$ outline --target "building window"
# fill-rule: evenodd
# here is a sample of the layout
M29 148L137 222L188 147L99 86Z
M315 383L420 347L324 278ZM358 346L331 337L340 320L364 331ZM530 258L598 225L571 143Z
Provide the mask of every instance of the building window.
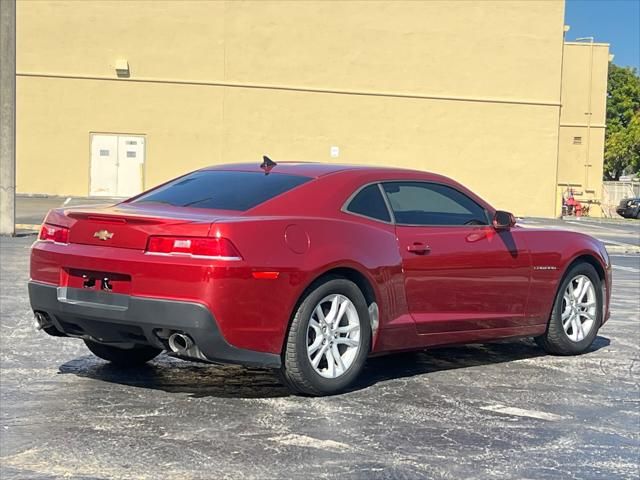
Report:
M580 136L574 136L573 139L573 144L576 145L581 145L582 143L582 137Z

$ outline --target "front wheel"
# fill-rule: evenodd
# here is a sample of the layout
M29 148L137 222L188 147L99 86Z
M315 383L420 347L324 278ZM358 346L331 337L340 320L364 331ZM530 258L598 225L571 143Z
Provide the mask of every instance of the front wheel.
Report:
M550 353L560 355L575 355L585 352L592 344L602 323L603 309L603 293L600 279L593 266L587 263L579 263L571 268L565 276L558 291L546 332L535 339L539 346Z
M282 380L294 392L310 395L328 395L337 393L348 387L360 373L364 365L370 349L371 329L366 301L360 289L351 281L341 278L332 278L318 285L308 293L299 306L291 323L283 356L283 364L279 372Z
M128 349L120 348L95 342L88 340L84 340L85 344L93 354L120 367L132 367L139 366L151 360L160 354L162 350L150 346L138 345Z

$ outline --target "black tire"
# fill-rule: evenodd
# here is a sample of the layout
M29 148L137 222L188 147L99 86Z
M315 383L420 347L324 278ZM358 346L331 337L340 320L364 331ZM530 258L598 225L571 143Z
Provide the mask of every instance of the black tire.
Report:
M336 394L346 389L357 377L361 373L369 353L371 338L371 329L369 313L366 301L362 292L353 282L343 278L332 277L319 282L308 289L307 293L299 305L292 319L283 354L282 366L278 372L280 378L287 387L295 393L307 395L320 396ZM335 378L325 378L315 371L312 365L307 352L307 330L314 310L321 300L332 294L339 294L348 298L355 307L358 317L360 328L360 343L355 357L352 363L343 374Z
M138 345L132 348L126 349L98 343L88 340L84 340L85 344L92 353L102 359L106 360L119 367L134 367L139 366L151 360L160 354L162 350L150 346Z
M535 338L536 343L548 353L558 355L577 355L583 353L590 347L597 335L602 322L603 310L603 292L600 278L593 266L583 261L571 267L562 280L555 299L551 316L545 334ZM596 300L595 311L595 322L585 338L580 341L573 341L565 331L563 327L562 320L563 295L570 282L578 275L583 275L589 278L594 287Z

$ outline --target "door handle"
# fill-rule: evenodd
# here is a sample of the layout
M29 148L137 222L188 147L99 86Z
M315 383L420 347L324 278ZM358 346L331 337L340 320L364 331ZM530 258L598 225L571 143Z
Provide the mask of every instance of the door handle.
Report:
M420 242L412 242L414 243L407 246L407 251L418 255L422 255L427 253L430 251L430 247L424 243Z

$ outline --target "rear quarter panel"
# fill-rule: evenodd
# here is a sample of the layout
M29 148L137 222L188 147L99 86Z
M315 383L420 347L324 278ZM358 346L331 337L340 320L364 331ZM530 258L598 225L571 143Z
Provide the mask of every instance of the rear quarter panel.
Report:
M304 292L318 277L335 268L352 268L365 276L373 288L380 311L380 327L406 310L400 257L393 226L341 213L337 219L300 217L254 217L213 224L212 234L230 238L243 256L242 265L231 265L224 282L217 282L213 292L214 313L227 340L235 346L272 352L280 352L291 316ZM255 271L276 271L280 273L276 280L260 280L252 278Z

